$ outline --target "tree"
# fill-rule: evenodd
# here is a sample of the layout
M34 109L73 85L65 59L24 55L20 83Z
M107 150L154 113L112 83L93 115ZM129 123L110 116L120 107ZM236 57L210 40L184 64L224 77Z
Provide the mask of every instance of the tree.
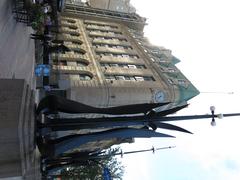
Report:
M71 166L64 169L60 172L62 180L80 180L78 179L85 180L103 180L103 175L102 177L104 167L107 167L110 171L112 179L117 180L122 180L122 177L124 173L124 167L114 154L121 152L120 147L116 147L118 148L111 148L107 150L102 154L93 159L88 161L88 165L75 166Z

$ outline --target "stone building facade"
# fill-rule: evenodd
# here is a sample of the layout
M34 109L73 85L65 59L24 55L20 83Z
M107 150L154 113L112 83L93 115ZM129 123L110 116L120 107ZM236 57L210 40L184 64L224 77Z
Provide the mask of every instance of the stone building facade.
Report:
M99 9L83 6L79 6L67 3L65 9L59 18L59 32L56 36L56 44L60 39L72 51L64 53L51 54L52 73L50 79L50 84L55 87L55 92L65 95L67 98L81 102L90 105L100 107L106 107L130 104L146 103L165 102L182 103L197 95L199 92L175 65L179 60L171 54L170 50L160 47L152 45L143 34L143 30L145 23L145 19L135 14L130 14Z
M170 50L158 46L152 45L144 35L143 29L146 24L146 19L134 13L126 13L95 8L84 5L75 4L66 2L64 11L59 15L59 25L58 32L53 43L63 43L72 51L63 53L51 53L50 63L52 68L49 80L50 84L53 88L51 92L85 104L97 107L108 107L133 104L171 102L170 104L160 108L167 109L184 104L190 99L200 93L175 65L179 60L173 56ZM108 148L114 144L118 144L126 142L134 142L133 138L114 138L91 142L80 146L78 150L82 151L89 150L94 151ZM57 132L57 136L62 136L74 133L85 134L107 131L106 127L101 129L83 129L76 131ZM94 115L84 115L84 117L97 117Z

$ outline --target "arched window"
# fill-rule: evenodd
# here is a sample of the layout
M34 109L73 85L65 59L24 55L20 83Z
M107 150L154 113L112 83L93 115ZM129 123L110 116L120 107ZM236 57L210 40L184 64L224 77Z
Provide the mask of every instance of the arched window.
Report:
M92 77L90 75L86 74L79 74L79 76L80 80L87 81L92 79Z
M77 63L77 66L79 66L83 67L88 66L88 63L80 61L75 62Z
M85 50L78 48L71 48L71 52L72 51L77 54L85 54L87 52Z
M74 25L69 25L68 28L74 30L78 29L78 27Z
M67 19L66 21L69 23L76 23L76 21L72 19Z
M68 33L72 36L79 36L81 35L77 32L70 32Z

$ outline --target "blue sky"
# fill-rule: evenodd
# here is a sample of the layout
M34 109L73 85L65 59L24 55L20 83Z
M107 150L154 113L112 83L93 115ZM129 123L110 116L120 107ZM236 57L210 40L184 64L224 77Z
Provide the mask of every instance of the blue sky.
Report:
M239 51L240 43L240 25L239 23L240 11L239 12L240 2L236 0L152 0L146 1L132 0L132 4L136 7L138 13L143 16L148 18L148 25L145 29L145 36L149 38L152 43L172 50L172 54L179 58L181 61L177 66L202 93L198 96L190 101L190 106L178 113L178 115L191 114L203 114L210 113L209 108L213 104L216 108L216 113L223 113L240 112L239 104L240 100L240 88L239 81L240 73L239 69L240 61L240 55ZM168 180L227 180L239 180L240 174L240 145L239 141L240 133L240 117L234 118L226 118L217 120L217 127L210 127L210 120L203 120L173 123L192 131L194 135L183 134L174 132L166 132L170 134L176 135L177 139L144 139L138 140L133 144L128 144L123 147L124 151L135 149L147 149L153 146L158 147L177 145L174 149L160 151L154 154L148 153L125 156L122 160L126 167L125 180L157 180L161 179ZM205 92L220 92L218 93L203 93ZM234 92L234 94L228 94L228 92Z

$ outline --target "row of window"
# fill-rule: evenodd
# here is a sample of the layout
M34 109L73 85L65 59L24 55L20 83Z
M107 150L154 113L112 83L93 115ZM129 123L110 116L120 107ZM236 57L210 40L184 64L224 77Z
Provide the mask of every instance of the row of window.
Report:
M69 35L77 37L80 36L80 33L76 32L64 32L63 30L63 34Z
M118 27L113 25L108 25L102 24L95 22L97 23L93 22L91 23L85 22L83 23L86 25L92 26L97 28L98 27L103 27L107 28L118 29Z
M100 63L101 67L116 67L123 68L138 69L146 69L146 66L144 65L140 65L128 64L124 64L120 63L122 64L112 63Z
M83 55L87 52L83 49L79 48L75 48L69 47L70 51L71 49L70 53L73 53L79 55ZM61 54L65 54L68 52L64 51L62 52L61 53Z
M74 41L72 40L70 41L64 41L64 45L81 45L82 43L78 41Z
M108 52L97 52L95 53L101 57L106 56L116 57L121 58L132 58L137 59L140 57L138 55L126 54L119 54Z
M61 20L65 21L69 23L73 23L72 24L76 23L76 20L72 19L63 19Z
M65 40L60 39L56 39L52 41L52 43L59 44L63 44L61 43L68 44L72 44L81 45L83 42L79 39L63 39Z
M93 32L96 33L106 33L110 35L122 35L122 33L120 32L111 31L103 30L99 30L95 29L97 30L92 29L87 31L91 33Z
M123 38L110 37L98 36L92 36L94 40L116 40L122 42L127 42L127 39Z
M77 30L79 28L75 25L71 25L67 24L62 21L60 25L60 26L65 27L66 27L71 30Z
M137 76L119 75L106 75L105 73L105 79L108 80L114 80L131 81L155 81L155 79L151 76ZM68 79L70 76L71 80L75 80L88 81L92 79L92 76L91 76L87 74L66 74L62 73L60 78L63 79ZM186 85L187 82L186 81L182 79L179 79L177 80L178 84L182 85ZM174 84L174 81L172 79L168 79L169 83Z
M58 61L53 61L53 65L56 65L67 66L67 62L66 60L60 60ZM88 63L80 61L73 61L76 62L76 65L79 66L83 67L88 66ZM68 62L72 62L70 61L68 61Z
M177 79L177 82L176 82L172 79L168 79L168 81L170 84L174 84L178 83L180 85L186 85L187 83L187 81L183 79Z
M121 34L122 34L122 32L116 31L105 29L97 29L89 27L85 28L90 32L94 32L107 33Z
M60 75L60 79L68 80L70 78L72 80L77 81L81 80L82 81L88 81L92 79L92 77L90 75L86 74L70 74L64 73L66 74L63 73L61 74Z
M155 79L151 76L137 76L121 75L105 75L105 78L108 80L117 80L132 81L155 81Z
M117 45L107 44L94 44L93 47L98 48L102 48L102 47L106 48L110 48L121 49L131 50L134 49L130 46Z

